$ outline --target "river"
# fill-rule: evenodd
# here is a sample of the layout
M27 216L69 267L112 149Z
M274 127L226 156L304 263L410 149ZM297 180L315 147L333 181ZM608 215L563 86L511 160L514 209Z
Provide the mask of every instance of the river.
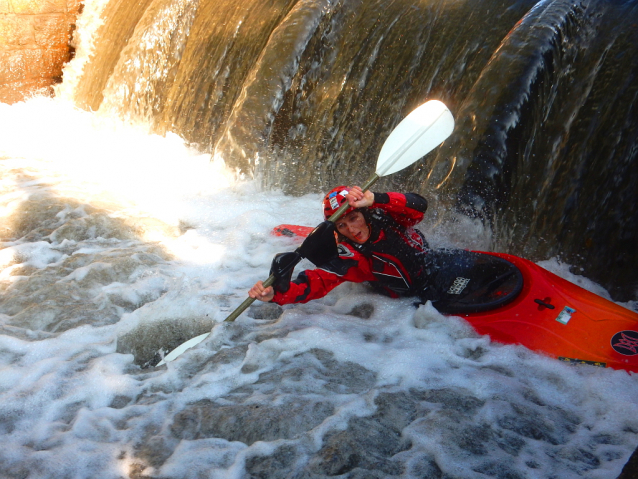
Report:
M269 234L280 223L315 225L321 220L320 191L335 182L356 182L368 177L385 136L414 106L433 96L448 103L458 122L451 139L411 171L393 176L378 188L415 189L433 203L421 228L434 246L480 247L524 253L554 273L636 311L635 289L624 287L635 259L621 241L634 238L631 187L635 172L634 97L635 51L635 4L607 2L343 2L113 1L87 2L78 24L75 54L54 99L37 97L14 105L0 105L0 206L2 213L0 255L0 461L4 478L321 478L615 478L638 443L638 384L634 373L561 363L521 347L494 343L459 318L441 316L434 308L378 296L362 285L344 284L323 299L304 305L253 308L231 324L221 322L245 298L248 287L266 276L273 254L295 248L295 240ZM565 230L575 235L586 215L592 230L616 222L618 244L600 244L594 235L582 262L566 260L583 254L579 240L552 228L570 218ZM210 338L165 367L149 366L162 354L190 337L212 330ZM604 277L585 267L613 259L621 268ZM602 194L618 207L604 211L594 192ZM597 65L577 76L575 65Z

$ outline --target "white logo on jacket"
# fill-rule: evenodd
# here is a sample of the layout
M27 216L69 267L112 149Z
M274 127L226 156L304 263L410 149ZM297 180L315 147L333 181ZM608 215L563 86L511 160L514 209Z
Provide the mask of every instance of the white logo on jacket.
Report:
M344 245L340 243L337 246L338 251L338 255L341 257L353 257L354 255L355 254Z

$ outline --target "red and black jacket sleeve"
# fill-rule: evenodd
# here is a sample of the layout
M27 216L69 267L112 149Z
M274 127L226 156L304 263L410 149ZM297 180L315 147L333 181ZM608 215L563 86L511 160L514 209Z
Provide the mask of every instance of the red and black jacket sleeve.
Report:
M392 192L388 193L374 193L374 202L371 208L377 208L382 210L389 214L396 222L405 227L410 227L415 225L422 221L425 212L428 206L427 200L421 196L415 193L401 193Z
M290 283L290 288L285 292L276 291L273 302L281 305L295 303L303 303L323 297L336 287L346 281L359 283L367 281L376 281L371 269L370 260L358 252L345 245L340 245L340 256L319 268L311 270L302 271L295 280Z

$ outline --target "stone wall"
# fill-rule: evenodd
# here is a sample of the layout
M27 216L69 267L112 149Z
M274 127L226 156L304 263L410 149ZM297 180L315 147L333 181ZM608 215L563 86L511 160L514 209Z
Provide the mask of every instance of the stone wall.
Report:
M73 53L69 43L77 16L81 9L82 0L0 0L0 102L13 103L21 100L30 94L36 92L52 93L52 85L61 81L63 64L70 59Z

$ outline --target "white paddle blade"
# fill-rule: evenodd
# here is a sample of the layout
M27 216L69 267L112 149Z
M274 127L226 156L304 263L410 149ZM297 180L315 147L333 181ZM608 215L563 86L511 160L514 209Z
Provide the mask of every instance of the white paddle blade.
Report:
M434 149L450 136L454 128L454 118L446 105L437 100L431 100L418 107L399 123L386 140L379 155L376 172L377 176L384 176L395 173L412 164Z
M195 346L205 340L211 333L209 332L198 336L191 339L183 343L179 346L173 350L160 361L156 366L160 366L168 362L172 361L182 354L187 350Z

